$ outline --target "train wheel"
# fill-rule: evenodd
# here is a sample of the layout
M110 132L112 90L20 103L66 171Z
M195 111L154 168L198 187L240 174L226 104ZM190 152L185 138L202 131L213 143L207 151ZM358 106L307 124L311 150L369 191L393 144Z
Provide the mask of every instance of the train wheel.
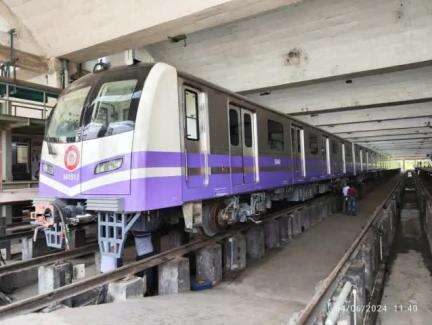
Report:
M225 230L227 226L226 222L222 219L220 211L224 208L223 202L212 202L203 206L202 227L203 232L207 236L212 237L221 232Z

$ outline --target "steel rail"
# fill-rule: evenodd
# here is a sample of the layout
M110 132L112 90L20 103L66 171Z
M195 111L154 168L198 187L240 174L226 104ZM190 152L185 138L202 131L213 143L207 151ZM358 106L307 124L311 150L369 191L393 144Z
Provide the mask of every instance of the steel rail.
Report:
M111 272L103 273L56 289L48 293L42 294L21 300L5 306L0 307L0 320L13 316L39 310L45 307L65 300L88 291L95 288L137 273L149 268L177 259L182 256L234 235L257 226L253 224L242 225L234 226L224 233L211 238L200 238L186 244L158 254L139 261L136 261L121 267ZM308 203L304 203L288 208L267 214L261 222L264 223L293 213L304 208Z
M384 210L396 191L402 184L402 179L400 179L382 202L382 203L378 205L362 230L345 253L336 266L331 272L324 280L322 285L318 291L314 295L306 307L302 310L298 319L298 324L307 324L307 323L313 315L316 308L320 303L322 299L325 295L336 279L342 269L346 264L376 219L380 214L382 210Z
M0 279L5 276L16 273L36 267L40 265L46 264L50 262L55 261L66 258L73 258L85 255L90 254L97 248L97 242L93 242L88 244L69 251L63 251L50 254L30 259L31 260L22 261L12 264L10 264L0 267Z

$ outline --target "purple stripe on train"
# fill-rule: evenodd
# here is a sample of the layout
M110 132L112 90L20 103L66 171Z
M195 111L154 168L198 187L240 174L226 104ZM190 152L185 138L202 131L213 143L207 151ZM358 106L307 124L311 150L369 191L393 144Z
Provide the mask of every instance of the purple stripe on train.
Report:
M208 184L206 184L204 176L200 175L184 177L183 176L159 177L123 181L97 187L86 191L85 196L81 194L73 197L80 198L92 196L122 197L125 201L125 211L136 211L147 210L179 205L187 201L204 199L286 186L295 183L301 183L332 178L328 173L324 162L318 159L307 160L307 176L303 177L300 171L293 174L289 169L294 166L301 166L300 161L294 161L287 157L259 157L259 164L264 170L259 171L259 182L257 182L257 175L249 169L242 173L212 174L208 176ZM181 167L186 160L184 154L169 152L141 152L132 154L132 160L129 155L123 156L124 162L120 170L127 170L129 164L132 168L155 167ZM69 180L79 174L83 181L98 178L94 174L94 168L99 162L95 162L71 173L60 167L54 167L55 174L52 178L64 185L69 187L79 184L79 180ZM252 168L255 163L253 157L249 157L221 155L209 155L208 159L210 167L229 167L231 161L233 167L241 167ZM64 197L68 196L46 185L40 183L40 195L47 196ZM187 161L188 166L202 167L204 162L204 155L190 154ZM264 167L275 167L269 170ZM118 193L125 193L119 196Z

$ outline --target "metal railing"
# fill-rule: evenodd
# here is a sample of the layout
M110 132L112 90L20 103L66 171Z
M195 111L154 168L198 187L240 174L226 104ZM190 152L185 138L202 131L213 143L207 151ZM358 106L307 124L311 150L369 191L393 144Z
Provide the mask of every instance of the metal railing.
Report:
M54 88L44 86L15 80L3 79L0 78L0 113L6 115L21 117L40 119L46 119L57 102L57 98L61 90Z

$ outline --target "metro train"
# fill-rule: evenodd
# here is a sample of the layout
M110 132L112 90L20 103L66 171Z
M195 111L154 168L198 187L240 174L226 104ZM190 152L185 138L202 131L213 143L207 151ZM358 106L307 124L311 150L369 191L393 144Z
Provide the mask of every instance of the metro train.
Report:
M56 107L50 115L41 157L39 197L34 200L35 210L33 216L38 224L44 226L49 244L61 246L64 230L67 224L97 217L101 253L119 257L127 234L141 218L161 218L174 213L183 217L186 230L193 232L201 231L210 237L236 222L256 221L259 214L269 209L275 200L301 201L327 191L336 180L355 177L384 168L383 158L380 154L253 102L237 94L183 72L165 63L137 64L94 72L72 83L60 96Z

